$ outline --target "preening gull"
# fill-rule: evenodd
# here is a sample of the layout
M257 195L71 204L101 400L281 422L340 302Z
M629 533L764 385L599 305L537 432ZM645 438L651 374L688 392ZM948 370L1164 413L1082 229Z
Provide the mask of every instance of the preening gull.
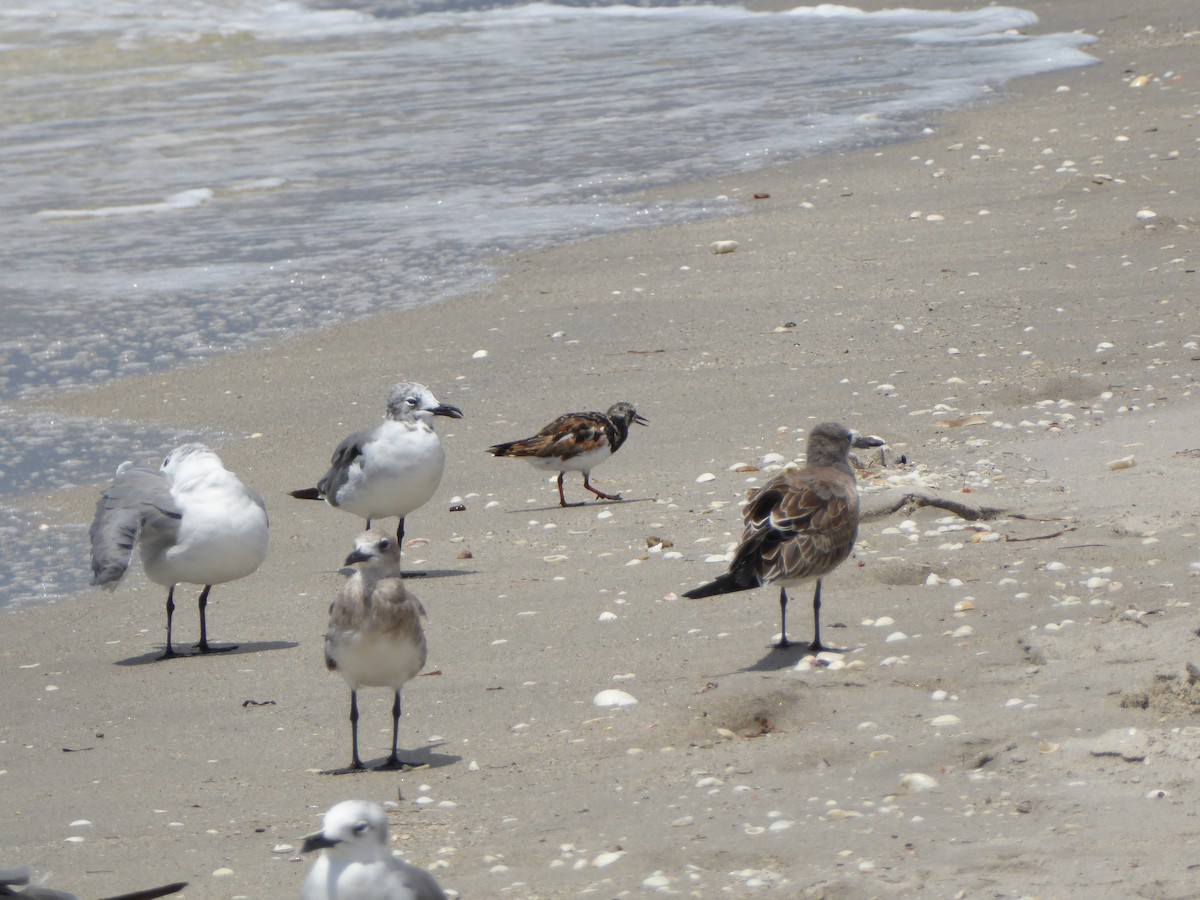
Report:
M305 837L302 852L322 851L302 886L299 900L447 900L443 890L429 873L394 856L388 847L388 821L383 807L376 803L349 799L337 804L324 814L322 830Z
M425 611L419 600L407 590L400 569L399 543L387 533L372 528L355 540L355 548L345 560L345 566L355 566L355 572L341 587L330 609L330 618L325 640L325 658L327 669L341 673L351 688L352 761L349 771L364 769L358 750L358 719L357 690L364 686L388 687L394 689L392 743L390 756L378 769L396 769L410 765L399 760L397 748L402 686L418 674L426 662L427 648L422 623Z
M462 418L459 407L440 403L424 385L402 381L393 387L388 398L386 417L378 426L350 434L335 448L329 469L315 487L290 491L291 496L301 499L324 500L330 505L364 518L368 529L374 519L399 516L396 541L403 544L406 516L429 501L437 490L444 470L445 452L430 420L435 416Z
M166 650L160 659L177 656L172 643L173 593L178 583L203 585L199 598L200 639L197 650L206 653L234 649L237 645L213 646L207 641L206 608L211 587L248 576L257 570L267 555L268 519L262 497L225 468L217 455L204 445L192 443L172 449L158 471L134 467L130 461L119 466L112 485L102 493L90 531L93 575L92 584L112 590L127 570L136 544L148 579L168 588Z
M563 490L563 478L566 471L582 472L584 488L599 498L609 500L621 500L620 494L609 494L598 490L590 484L590 472L617 451L627 438L631 423L649 424L629 402L617 402L605 412L569 413L559 417L531 437L494 445L487 449L493 456L522 458L537 468L546 471L558 471L557 484L561 507L582 506L583 502L567 503Z
M884 444L878 437L859 437L838 423L827 422L813 427L807 441L806 465L802 468L784 468L756 491L744 509L744 530L727 573L708 584L683 594L692 599L746 590L773 583L780 585L781 636L776 648L792 646L786 631L787 588L816 579L813 601L814 635L809 647L814 653L824 650L820 635L821 579L848 558L855 544L859 522L859 502L856 480L848 459L851 447L875 447Z

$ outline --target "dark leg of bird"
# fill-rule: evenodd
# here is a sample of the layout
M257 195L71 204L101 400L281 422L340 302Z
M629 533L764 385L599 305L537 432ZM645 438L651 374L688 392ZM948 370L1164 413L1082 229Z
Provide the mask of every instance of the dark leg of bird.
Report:
M357 731L359 718L359 713L357 703L357 691L351 690L351 702L350 719L352 730L352 762L349 768L352 770L361 770L365 768L359 756Z
M393 721L392 747L391 753L385 762L375 768L379 770L391 770L411 767L411 764L401 761L398 756L398 733L401 714L401 693L398 688L395 693L392 711Z
M399 520L396 533L397 546L402 550L405 533L405 520L402 516Z
M205 585L198 600L200 627L200 640L196 648L202 653L227 652L237 648L237 644L231 644L218 647L209 644L207 639L206 616L206 609L211 585Z
M783 649L794 645L787 637L786 624L786 612L788 600L785 588L781 587L780 590L779 602L781 615L781 636L779 641L773 645L774 648Z
M622 499L620 494L609 494L598 490L591 486L588 473L584 473L583 479L585 488L601 499L614 500L618 500Z
M172 658L181 655L174 651L172 644L172 622L175 605L173 599L174 585L169 590L166 605L167 620L166 643L166 648L163 654L156 658L160 660Z
M820 625L819 618L821 603L820 597L821 591L821 580L817 578L813 599L814 635L810 648L813 652L820 652L828 649L821 643L820 634Z
M583 502L575 503L568 503L565 499L563 484L564 472L561 471L557 479L557 485L560 498L560 506L564 508L583 505Z
M371 519L368 517L366 520L365 530L370 530L371 528Z

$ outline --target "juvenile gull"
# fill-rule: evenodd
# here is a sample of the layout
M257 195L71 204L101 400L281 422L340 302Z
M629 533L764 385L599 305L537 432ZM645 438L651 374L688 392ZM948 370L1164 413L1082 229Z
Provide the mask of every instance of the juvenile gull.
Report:
M584 487L600 499L619 500L621 495L601 492L590 484L590 471L617 451L627 438L631 423L649 424L629 402L617 402L605 412L568 413L556 419L532 437L494 445L486 451L497 457L509 456L525 459L536 468L547 471L559 471L557 483L561 507L582 506L583 502L567 504L563 491L563 478L566 471L582 471Z
M0 897L20 897L29 900L79 900L74 894L44 887L40 885L30 885L31 875L29 868L24 866L18 868L0 870ZM152 900L179 892L187 886L187 882L178 882L159 887L118 895L104 900ZM26 886L20 892L14 889L18 886Z
M431 874L403 861L391 854L388 843L388 821L383 806L368 801L348 800L337 804L325 813L321 830L305 837L301 852L322 851L301 888L300 900L446 900L446 895Z
M102 492L90 530L93 578L91 583L112 590L126 572L136 543L148 579L168 588L166 650L159 660L177 656L172 643L173 593L178 583L203 585L199 598L200 639L197 648L202 653L232 650L237 645L213 646L207 641L206 608L211 587L253 574L265 559L268 545L268 519L262 497L225 468L217 455L203 444L185 444L170 451L158 471L138 468L128 461L119 467L111 487Z
M426 662L427 648L422 623L425 611L419 600L407 590L400 570L400 551L398 542L385 532L373 528L361 534L355 541L355 548L345 560L345 566L355 566L355 572L342 586L330 609L330 619L325 638L325 660L328 669L342 674L351 688L352 760L349 771L364 769L358 750L358 721L357 690L364 686L390 687L394 690L392 744L390 756L378 769L396 769L411 765L398 759L397 748L402 686L418 674Z
M694 599L751 589L774 582L780 585L781 637L775 648L791 647L786 628L787 588L816 579L813 601L814 637L808 648L815 653L825 649L820 636L821 578L833 570L849 556L856 540L859 518L859 500L854 473L849 462L850 448L882 446L883 441L874 437L857 437L840 424L830 422L815 426L808 436L806 467L783 469L753 494L744 511L744 530L727 573L708 584L683 594Z
M423 384L402 382L394 385L389 394L385 419L380 425L353 433L342 440L333 453L330 467L315 487L291 491L290 495L299 499L324 500L330 505L364 518L369 530L373 519L398 516L397 543L403 543L406 516L430 500L440 484L444 468L445 452L429 420L434 416L462 418L462 411L453 405L441 404Z

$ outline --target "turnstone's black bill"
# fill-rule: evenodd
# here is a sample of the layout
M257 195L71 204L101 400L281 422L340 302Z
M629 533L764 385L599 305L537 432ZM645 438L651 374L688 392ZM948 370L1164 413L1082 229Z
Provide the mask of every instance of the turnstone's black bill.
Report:
M330 619L325 638L325 659L327 668L343 675L351 690L352 760L349 771L364 769L358 750L358 721L357 690L364 686L388 687L394 689L392 745L391 753L379 769L399 769L409 764L399 761L397 748L402 686L417 675L426 662L427 646L422 624L426 612L419 600L407 590L400 570L400 548L397 540L383 531L372 529L361 534L355 541L355 548L345 560L345 565L355 567L355 573L342 585L330 610Z
M878 437L857 437L839 423L823 423L813 428L808 437L806 467L780 471L756 491L745 508L743 534L728 571L713 582L683 594L689 598L702 598L776 583L780 585L781 636L776 648L791 646L786 629L787 588L816 579L813 599L814 637L809 647L814 653L825 649L820 634L821 579L849 557L856 539L859 520L859 501L855 477L848 458L851 447L872 447L884 444Z
M388 398L386 417L380 425L348 435L335 449L329 469L315 487L290 491L290 495L299 499L325 500L329 505L365 518L368 530L373 519L399 516L396 541L403 543L406 516L429 501L441 483L446 453L430 422L435 415L461 419L463 414L457 407L440 403L424 385L403 381L393 387Z
M236 645L211 646L207 640L206 608L211 587L248 576L257 570L266 557L268 546L268 519L262 497L229 472L215 453L201 444L185 444L170 451L158 471L134 467L130 461L122 464L98 502L90 532L93 584L113 590L128 568L135 543L139 550L146 576L153 582L168 587L166 649L160 660L177 656L172 643L173 594L177 583L204 585L199 597L200 638L197 648L202 653L232 650Z
M629 402L617 402L604 413L596 412L571 413L561 416L529 438L498 444L488 448L488 452L498 457L508 456L523 458L538 469L559 472L557 482L561 507L582 506L582 502L567 504L563 491L563 477L566 471L580 471L583 475L584 487L600 499L619 500L621 495L604 493L590 485L590 471L617 451L627 438L631 423L649 424Z

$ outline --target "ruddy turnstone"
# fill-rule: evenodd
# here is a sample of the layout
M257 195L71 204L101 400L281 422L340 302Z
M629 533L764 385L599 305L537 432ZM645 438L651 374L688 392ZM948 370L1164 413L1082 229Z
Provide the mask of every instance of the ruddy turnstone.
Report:
M773 583L780 584L781 636L776 648L791 647L786 630L787 588L816 579L813 601L814 635L809 647L814 653L826 649L820 637L821 579L846 559L853 550L859 522L859 501L855 477L849 462L850 449L882 446L883 440L873 437L858 437L837 422L816 425L808 435L806 466L781 470L755 492L744 509L744 530L727 572L710 583L683 594L693 599L746 590Z
M498 457L508 456L524 459L536 468L547 471L559 471L557 483L561 507L582 506L583 502L567 504L563 491L563 478L566 471L582 472L584 487L599 498L609 500L621 500L620 494L607 494L590 485L590 471L617 451L628 437L630 425L635 422L642 425L650 424L627 402L617 402L604 413L598 412L569 413L556 419L532 437L498 444L488 448L488 452Z
M112 485L101 494L90 531L93 584L113 590L128 568L135 544L139 549L146 576L156 584L168 587L166 648L159 660L177 656L172 644L173 596L177 583L203 585L199 598L200 639L196 649L203 653L233 650L237 645L213 646L207 641L206 608L211 587L248 576L257 570L266 557L268 546L268 519L262 497L227 470L214 452L201 444L185 444L170 451L158 471L134 467L130 461L119 466Z
M299 900L446 900L446 896L434 877L424 870L403 861L393 855L388 841L388 819L383 807L373 802L349 800L336 804L324 814L322 830L304 837L302 852L322 851L302 886Z
M402 381L392 388L387 403L386 417L380 425L348 435L335 449L329 469L315 487L291 491L290 495L299 499L324 500L330 505L364 518L368 529L374 519L398 516L397 543L403 543L406 516L429 501L439 486L444 470L445 452L429 420L434 416L463 417L459 407L440 403L424 385Z
M407 766L398 757L397 748L402 686L418 674L426 662L427 648L422 622L426 612L419 600L407 590L400 569L400 547L397 539L377 528L362 533L355 541L355 549L345 559L344 566L355 566L355 572L341 587L330 609L330 619L325 638L324 652L327 669L340 672L351 688L352 762L348 770L363 770L358 748L358 719L357 690L364 686L388 687L394 689L392 746L390 755L379 769L395 769Z

